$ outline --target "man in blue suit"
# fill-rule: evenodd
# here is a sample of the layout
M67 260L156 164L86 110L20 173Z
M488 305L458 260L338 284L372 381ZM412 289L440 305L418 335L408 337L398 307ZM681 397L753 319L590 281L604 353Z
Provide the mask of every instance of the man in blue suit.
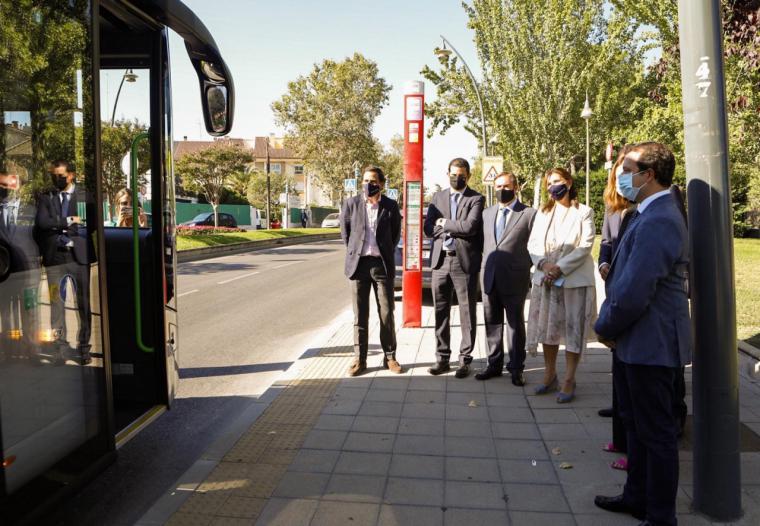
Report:
M640 204L613 257L607 281L607 298L602 306L595 328L601 342L613 343L624 370L615 384L621 416L627 429L629 471L623 493L615 497L597 496L594 503L605 510L628 513L641 520L643 525L676 525L676 499L679 469L677 445L677 424L674 412L675 380L680 368L690 362L690 323L686 284L688 249L686 224L669 191L676 165L672 152L662 144L650 142L636 145L623 161L623 173L618 176L618 189L625 198Z

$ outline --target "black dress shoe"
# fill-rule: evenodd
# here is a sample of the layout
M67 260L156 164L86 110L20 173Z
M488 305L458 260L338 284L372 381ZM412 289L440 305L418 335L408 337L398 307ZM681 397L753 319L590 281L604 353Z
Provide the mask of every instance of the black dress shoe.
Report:
M520 387L525 385L526 383L525 379L522 372L515 372L511 373L511 381L513 385L518 386Z
M501 368L497 368L489 366L477 373L476 372L475 378L478 380L487 380L494 377L498 377L502 376L502 372Z
M456 369L455 373L455 377L460 379L469 376L471 369L469 365L467 364L463 364Z
M646 515L645 510L632 507L625 501L622 494L615 496L596 496L594 502L596 506L607 511L619 513L627 513L640 520L645 520Z
M450 366L448 362L437 362L435 366L429 368L428 370L429 374L434 375L439 375L450 371Z
M599 410L598 411L598 415L601 417L606 417L608 418L613 416L613 409L611 408L604 408Z

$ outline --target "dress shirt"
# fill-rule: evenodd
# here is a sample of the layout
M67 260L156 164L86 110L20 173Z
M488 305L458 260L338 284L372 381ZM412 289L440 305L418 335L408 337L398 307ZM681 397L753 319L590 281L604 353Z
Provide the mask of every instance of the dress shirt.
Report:
M15 199L9 200L0 203L0 208L2 208L2 214L0 214L2 218L2 224L0 224L0 228L7 228L17 223L17 220L20 203L20 199Z
M648 206L655 200L659 198L670 194L670 190L666 189L651 195L642 201L638 206L637 210L639 214L643 214Z
M379 257L381 256L376 237L377 227L377 223L379 208L379 202L373 203L365 200L365 209L366 213L365 220L365 233L364 242L361 253L362 256L370 256Z
M508 210L505 217L505 231L507 222L508 224L510 214L514 211L514 206L517 201L515 197L512 201L505 205L500 203L499 204L498 212L497 212L494 225L495 231L498 235L498 226L500 218L503 213L505 208ZM496 241L498 244L500 238L497 234Z

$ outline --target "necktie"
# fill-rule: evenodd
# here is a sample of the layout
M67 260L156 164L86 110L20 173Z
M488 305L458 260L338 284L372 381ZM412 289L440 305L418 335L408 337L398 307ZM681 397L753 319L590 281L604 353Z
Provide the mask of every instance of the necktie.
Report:
M497 243L500 241L504 233L506 226L506 219L510 208L505 207L500 210L497 222L496 229L496 239Z
M451 213L450 218L455 220L457 215L458 201L461 196L461 193L454 193L452 197L453 201L451 204ZM445 250L453 250L454 245L454 241L452 237L446 233L443 245Z
M462 194L456 193L453 195L454 203L453 201L453 205L451 208L451 219L456 219L457 212L458 206L458 201Z
M61 203L62 217L68 217L69 199L69 194L66 192L62 192L61 195Z

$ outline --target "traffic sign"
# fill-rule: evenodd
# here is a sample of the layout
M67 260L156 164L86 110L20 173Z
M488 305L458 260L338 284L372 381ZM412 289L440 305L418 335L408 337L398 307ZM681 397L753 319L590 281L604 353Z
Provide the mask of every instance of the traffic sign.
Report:
M398 197L399 193L397 189L388 189L386 193L387 197L388 197L393 200L398 200Z
M353 178L350 179L344 179L344 191L348 193L354 193L356 192L357 184L356 186L357 180Z
M614 150L614 143L611 141L609 141L606 147L605 152L605 157L606 161L611 161L613 160Z
M503 170L503 156L488 156L483 158L482 175L483 173L482 179L484 183L492 183L495 179Z

